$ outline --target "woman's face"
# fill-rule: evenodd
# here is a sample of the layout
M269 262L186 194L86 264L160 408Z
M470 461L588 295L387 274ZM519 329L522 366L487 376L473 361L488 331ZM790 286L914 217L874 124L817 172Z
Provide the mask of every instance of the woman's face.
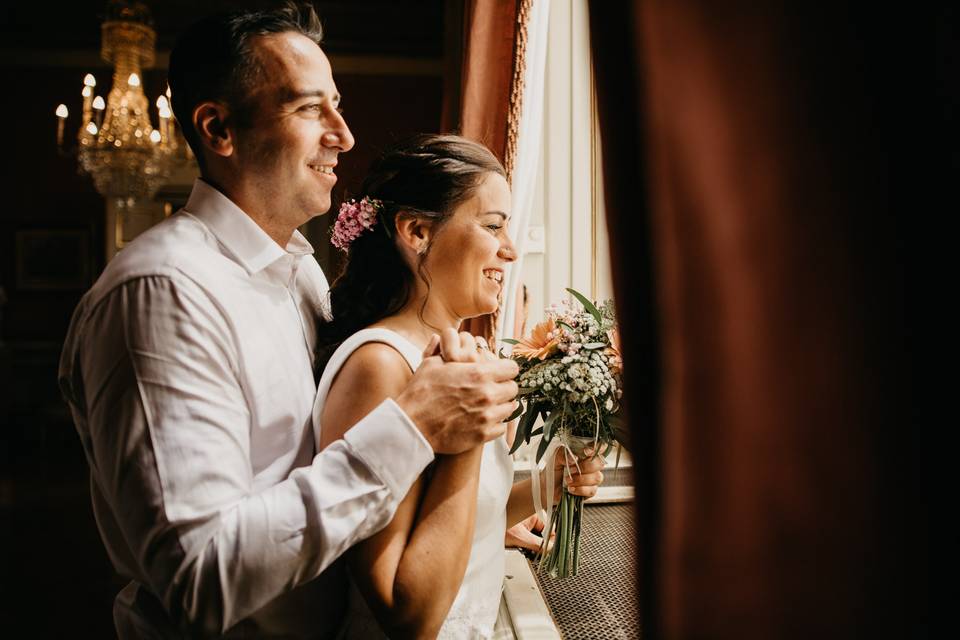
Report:
M441 304L447 313L463 319L490 313L497 309L506 264L516 259L515 250L507 232L511 206L511 196L508 184L502 176L492 172L487 174L470 199L462 203L442 226L434 238L424 263L430 282L428 305Z

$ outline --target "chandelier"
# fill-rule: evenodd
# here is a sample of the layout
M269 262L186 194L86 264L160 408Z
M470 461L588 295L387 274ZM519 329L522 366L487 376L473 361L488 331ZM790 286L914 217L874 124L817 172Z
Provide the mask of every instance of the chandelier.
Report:
M157 129L151 125L148 101L142 89L142 69L154 65L156 36L149 9L142 3L113 0L108 3L106 17L101 28L102 41L101 58L113 65L112 87L106 99L94 94L98 82L91 73L84 78L82 119L77 132L77 154L80 171L90 175L98 192L106 198L114 201L120 211L134 209L139 203L152 198L174 170L190 161L192 154L176 127L169 101L170 89L156 99L158 122ZM62 103L56 110L58 121L57 138L58 148L63 149L64 129L69 110Z

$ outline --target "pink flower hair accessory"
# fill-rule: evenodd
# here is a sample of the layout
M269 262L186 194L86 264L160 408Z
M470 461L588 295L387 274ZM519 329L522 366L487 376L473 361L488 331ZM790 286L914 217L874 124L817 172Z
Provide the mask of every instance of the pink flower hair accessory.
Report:
M376 225L378 218L377 214L383 207L383 201L365 196L358 202L354 199L342 203L332 232L331 243L343 251L347 251L350 244L366 230L371 229Z

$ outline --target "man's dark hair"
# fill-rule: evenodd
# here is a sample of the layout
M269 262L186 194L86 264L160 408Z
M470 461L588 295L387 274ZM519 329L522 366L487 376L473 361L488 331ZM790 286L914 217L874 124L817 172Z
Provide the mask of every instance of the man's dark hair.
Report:
M197 105L206 100L221 101L229 105L234 126L248 126L253 110L248 97L252 89L262 78L262 68L250 42L253 37L288 32L300 33L320 45L323 33L319 18L311 5L304 3L287 2L278 8L258 11L243 10L210 16L194 24L179 36L170 57L168 76L171 93L172 109L187 141L203 169L202 145L192 122L192 114Z

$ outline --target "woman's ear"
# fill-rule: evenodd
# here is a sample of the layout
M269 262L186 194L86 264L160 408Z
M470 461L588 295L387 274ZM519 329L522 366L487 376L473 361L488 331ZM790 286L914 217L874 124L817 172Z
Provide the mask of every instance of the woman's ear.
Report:
M225 104L214 101L205 101L197 105L192 113L193 124L203 146L212 153L227 158L235 152L235 142L232 128L228 126L227 121L229 111Z
M401 246L407 249L416 255L421 255L426 252L431 239L432 229L432 221L401 212L395 218L396 234Z

